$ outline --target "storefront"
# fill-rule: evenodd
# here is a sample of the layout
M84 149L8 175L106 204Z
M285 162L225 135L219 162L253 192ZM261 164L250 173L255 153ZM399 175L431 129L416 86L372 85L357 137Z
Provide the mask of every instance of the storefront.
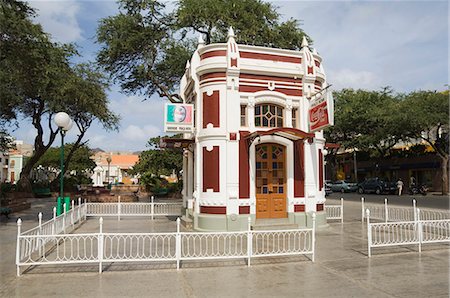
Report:
M230 27L228 43L204 45L201 38L197 49L188 63L180 85L180 93L184 103L180 105L169 104L166 110L166 131L184 131L184 139L165 140L168 146L184 148L183 180L183 199L187 217L192 218L195 230L246 230L249 215L254 225L259 220L281 220L300 226L310 226L312 213L316 212L318 225L325 224L324 159L326 152L322 129L333 123L333 103L324 72L321 58L315 50L311 51L305 38L300 51L295 51L236 44L233 31Z

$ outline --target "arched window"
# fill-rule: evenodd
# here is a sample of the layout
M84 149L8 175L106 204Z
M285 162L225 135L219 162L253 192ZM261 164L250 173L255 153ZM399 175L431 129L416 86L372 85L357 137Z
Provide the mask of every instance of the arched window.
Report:
M261 104L255 106L255 127L283 127L283 108L280 106L272 104Z

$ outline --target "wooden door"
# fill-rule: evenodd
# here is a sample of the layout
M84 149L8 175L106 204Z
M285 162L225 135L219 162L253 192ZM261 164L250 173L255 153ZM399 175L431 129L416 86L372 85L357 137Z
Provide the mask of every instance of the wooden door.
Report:
M282 218L287 217L286 206L286 176L285 153L285 147L281 145L269 143L256 146L256 179L255 183L256 189L256 214L257 218Z

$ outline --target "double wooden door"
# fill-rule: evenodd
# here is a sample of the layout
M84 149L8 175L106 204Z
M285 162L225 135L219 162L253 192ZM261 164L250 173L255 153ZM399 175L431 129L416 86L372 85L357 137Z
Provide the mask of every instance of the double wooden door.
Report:
M286 206L286 151L283 145L269 143L256 146L255 154L256 156L256 179L255 183L256 189L256 214L257 218L282 218L287 217Z

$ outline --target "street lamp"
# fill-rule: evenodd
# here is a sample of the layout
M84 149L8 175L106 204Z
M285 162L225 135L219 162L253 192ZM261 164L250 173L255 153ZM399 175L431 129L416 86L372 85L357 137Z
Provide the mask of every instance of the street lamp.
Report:
M106 159L106 160L108 164L107 178L108 186L109 188L110 178L110 166L111 160L112 162L111 156L108 156Z
M63 202L64 198L64 188L63 184L64 168L64 137L67 131L71 129L73 125L73 122L67 113L63 112L60 112L55 115L54 120L55 123L58 127L60 131L61 136L60 159L60 172L61 170L60 179L60 195L57 201L57 211L58 215L62 213Z

